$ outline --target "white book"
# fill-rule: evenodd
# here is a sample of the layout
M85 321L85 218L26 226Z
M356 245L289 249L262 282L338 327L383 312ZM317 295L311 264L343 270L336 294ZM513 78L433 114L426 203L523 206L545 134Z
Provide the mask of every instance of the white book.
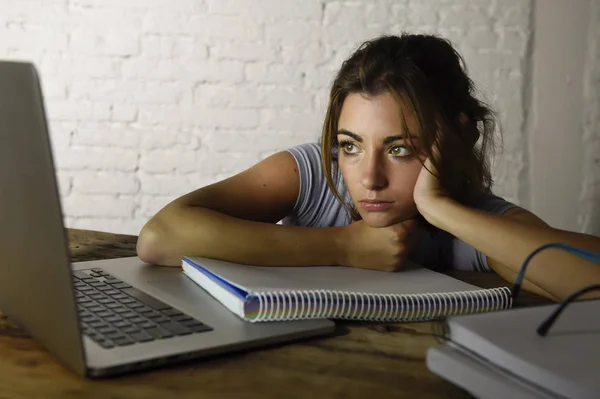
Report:
M442 316L503 310L512 307L510 291L507 287L483 289L431 270L412 264L405 270L397 272L387 272L338 266L282 267L246 265L199 257L183 257L182 264L184 273L236 315L249 322L289 320L322 318L387 321L418 321L435 319Z
M600 300L587 300L570 303L564 310L545 337L537 334L537 328L559 305L522 308L491 314L468 315L457 317L448 317L447 322L449 343L454 349L486 366L490 370L495 370L498 380L509 377L513 382L520 380L523 386L536 387L540 397L579 398L600 398ZM459 379L448 366L439 365L443 362L444 354L433 350L428 355L431 370L435 372L468 390L477 384L479 373L466 373Z

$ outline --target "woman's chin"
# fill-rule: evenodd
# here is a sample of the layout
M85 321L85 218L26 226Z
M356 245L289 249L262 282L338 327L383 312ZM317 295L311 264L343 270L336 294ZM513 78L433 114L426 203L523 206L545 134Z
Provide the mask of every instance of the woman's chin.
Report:
M368 212L370 213L361 214L362 218L367 225L374 228L382 228L391 226L405 220L409 219L409 217L403 217L403 215L398 215L390 214L386 212Z

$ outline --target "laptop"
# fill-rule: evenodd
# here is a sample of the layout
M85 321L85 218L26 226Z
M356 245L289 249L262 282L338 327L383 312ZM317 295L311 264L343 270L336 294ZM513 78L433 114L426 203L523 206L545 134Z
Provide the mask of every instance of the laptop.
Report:
M333 332L334 322L325 319L284 322L248 323L237 317L181 272L181 268L161 267L144 263L137 257L75 263L70 263L66 236L39 76L32 63L2 61L0 68L0 311L19 324L66 366L81 376L104 377L187 360L284 342Z

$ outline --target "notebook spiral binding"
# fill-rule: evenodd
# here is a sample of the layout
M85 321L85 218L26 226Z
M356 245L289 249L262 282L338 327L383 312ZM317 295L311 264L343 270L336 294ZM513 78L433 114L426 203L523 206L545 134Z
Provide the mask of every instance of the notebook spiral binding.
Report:
M371 321L423 321L436 319L446 316L509 309L512 305L511 290L507 287L470 291L400 295L396 294L370 294L366 293L318 290L288 291L269 291L252 293L249 303L257 306L256 316L250 317L250 321L254 322L328 318Z

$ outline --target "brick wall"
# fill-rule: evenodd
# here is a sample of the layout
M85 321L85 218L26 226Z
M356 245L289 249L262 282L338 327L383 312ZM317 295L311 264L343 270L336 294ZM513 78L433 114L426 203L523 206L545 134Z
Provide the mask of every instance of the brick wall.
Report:
M318 138L330 81L341 62L362 41L382 33L435 32L452 39L464 56L473 78L500 114L505 136L505 151L495 167L496 192L518 203L523 200L522 180L527 171L524 129L527 105L523 88L528 69L531 1L519 0L444 1L382 0L329 1L323 0L0 0L0 58L33 60L41 71L67 226L137 234L146 219L175 197L240 171L273 152Z

